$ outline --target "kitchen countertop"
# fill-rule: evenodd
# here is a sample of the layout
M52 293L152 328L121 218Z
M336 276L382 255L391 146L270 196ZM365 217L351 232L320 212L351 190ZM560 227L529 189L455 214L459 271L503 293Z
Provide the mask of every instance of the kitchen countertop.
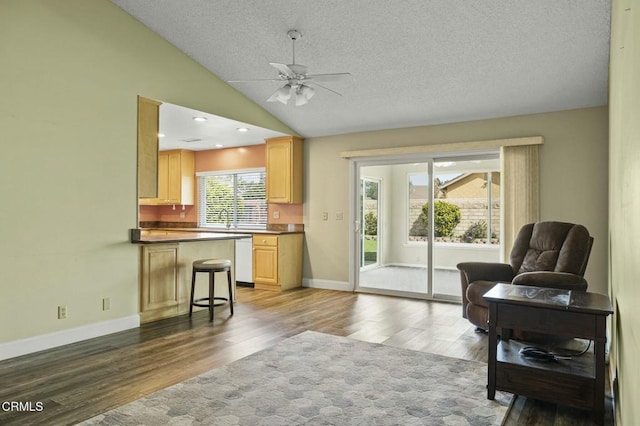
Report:
M274 235L303 233L303 230L294 227L290 230L286 225L282 230L276 229L256 229L230 230L206 228L157 228L131 229L131 242L139 244L150 244L179 242L200 241L207 241L233 239L242 239L251 238L253 234L269 234Z
M283 234L293 234L304 233L304 231L300 229L295 229L289 230L286 226L281 229L229 229L229 230L217 228L150 228L150 230L157 231L182 231L204 233L223 233L246 234L252 235L255 234L272 234L276 235Z

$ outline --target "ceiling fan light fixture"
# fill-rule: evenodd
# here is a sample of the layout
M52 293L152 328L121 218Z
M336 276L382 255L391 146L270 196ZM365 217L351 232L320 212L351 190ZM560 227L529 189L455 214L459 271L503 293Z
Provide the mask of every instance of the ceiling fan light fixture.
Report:
M276 90L271 96L271 97L267 99L267 102L273 102L277 101L286 104L289 99L290 99L291 95L291 91L292 87L291 84L285 84L285 85Z
M315 89L307 85L302 84L298 90L302 96L303 95L305 99L310 100L313 96L315 93Z
M306 105L311 98L315 94L315 89L307 85L301 84L296 90L296 97L295 95L296 106Z

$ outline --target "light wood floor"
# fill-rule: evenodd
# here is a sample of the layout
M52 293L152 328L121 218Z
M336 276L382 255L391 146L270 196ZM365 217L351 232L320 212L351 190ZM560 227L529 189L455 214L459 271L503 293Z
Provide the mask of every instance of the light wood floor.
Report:
M0 362L0 402L20 401L45 404L41 412L0 412L0 425L56 425L73 424L214 368L225 365L306 330L310 330L464 359L486 361L486 336L475 332L473 327L460 316L460 305L317 289L302 289L279 293L239 287L234 317L230 317L228 307L216 308L214 323L209 323L206 311L196 312L191 320L185 316L149 323L139 328L62 347ZM589 424L589 413L518 397L505 423L509 425L552 425ZM611 425L611 414L606 418Z

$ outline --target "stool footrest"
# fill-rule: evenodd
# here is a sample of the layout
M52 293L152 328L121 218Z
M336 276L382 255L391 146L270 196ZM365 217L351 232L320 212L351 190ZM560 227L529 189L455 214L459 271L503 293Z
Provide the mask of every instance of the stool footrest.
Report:
M205 307L209 307L209 303L201 303L204 302L209 302L209 298L208 297L204 298L195 299L192 306ZM226 302L230 301L229 300L229 299L225 297L214 297L214 301L216 300L220 300ZM214 306L220 306L224 304L225 303L220 303L222 304L214 304Z

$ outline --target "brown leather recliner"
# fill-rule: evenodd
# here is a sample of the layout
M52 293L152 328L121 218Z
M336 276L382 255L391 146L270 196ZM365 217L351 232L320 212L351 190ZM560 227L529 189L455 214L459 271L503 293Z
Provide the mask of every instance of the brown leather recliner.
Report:
M475 262L464 262L457 265L461 275L463 316L480 329L486 330L488 326L488 304L482 296L498 282L564 289L586 291L587 283L583 277L585 272L593 240L585 226L561 222L538 222L523 226L516 237L510 255L510 264Z

